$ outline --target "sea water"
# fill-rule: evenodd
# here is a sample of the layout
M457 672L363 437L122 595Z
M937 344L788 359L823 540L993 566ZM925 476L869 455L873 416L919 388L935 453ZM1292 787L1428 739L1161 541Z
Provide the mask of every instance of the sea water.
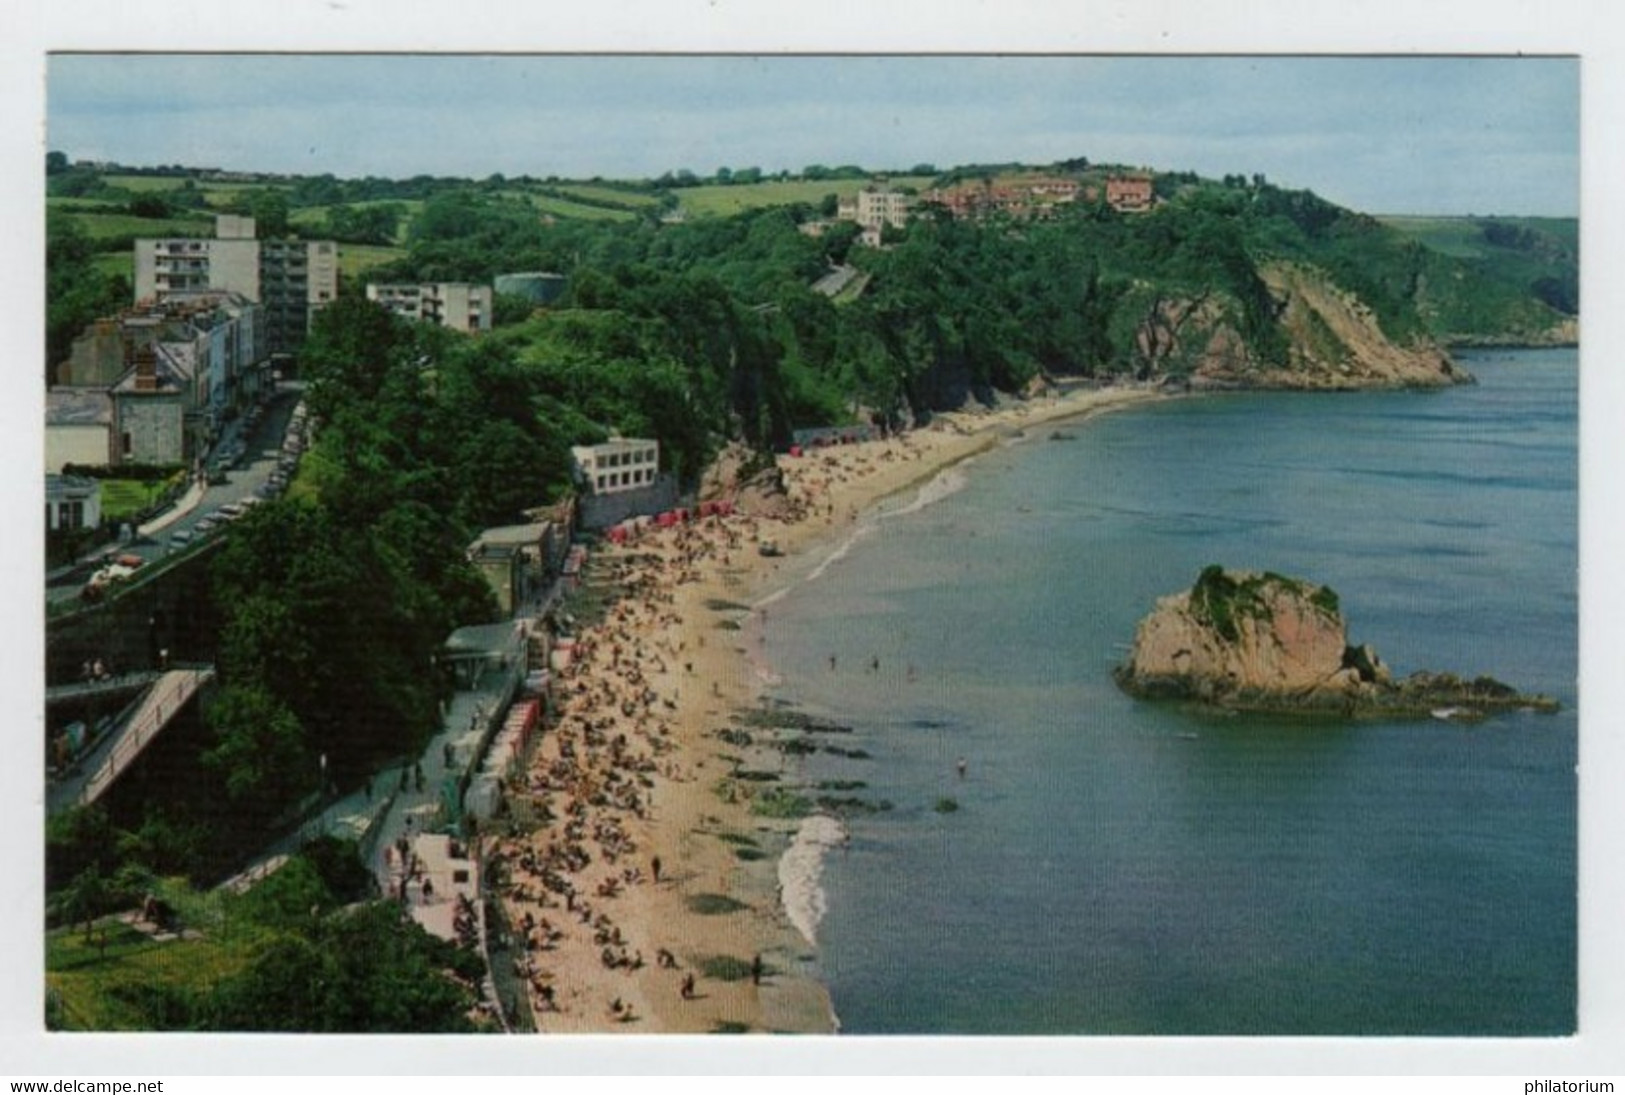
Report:
M1170 401L1067 427L1044 427L955 471L926 497L899 498L810 579L776 600L758 636L785 700L853 726L838 744L869 759L814 754L800 769L803 781L857 781L875 812L848 816L845 841L823 840L821 892L804 901L817 937L816 963L847 1033L1556 1035L1576 1027L1577 361L1573 351L1479 353L1463 360L1481 384L1428 393L1251 394ZM1155 598L1188 587L1209 563L1299 576L1336 589L1354 642L1370 642L1400 675L1423 668L1489 675L1563 701L1559 715L1514 713L1477 724L1306 721L1212 716L1127 698L1109 675Z

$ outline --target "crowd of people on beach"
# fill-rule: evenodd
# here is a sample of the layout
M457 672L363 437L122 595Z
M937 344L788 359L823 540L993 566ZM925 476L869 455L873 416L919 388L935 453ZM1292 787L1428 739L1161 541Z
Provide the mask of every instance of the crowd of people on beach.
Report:
M923 459L924 452L905 434L883 442L835 446L782 462L784 494L772 517L754 515L747 506L669 527L650 526L623 544L605 545L593 562L594 575L616 593L601 623L579 629L555 678L552 723L508 797L527 799L534 828L513 824L487 847L488 870L503 901L515 977L525 988L539 1030L638 1022L663 996L685 1002L703 998L697 955L675 924L624 914L644 888L682 885L681 833L665 832L658 825L663 788L697 780L707 755L698 736L683 732L684 704L715 703L720 682L701 679L694 662L706 638L686 628L678 592L684 587L741 570L766 538L797 525L856 520L856 506L838 513L836 489L871 477L891 463ZM764 967L759 953L749 963L751 982L760 985Z
M581 1009L624 1024L640 1018L630 999L650 990L618 979L648 969L645 953L658 955L655 973L665 972L671 991L686 999L694 996L694 972L677 959L678 940L658 936L656 924L636 935L617 914L622 897L640 887L663 884L660 855L651 851L651 825L662 781L689 782L696 776L678 746L673 721L684 693L699 687L676 608L676 588L701 580L702 568L728 567L757 535L757 523L747 516L717 516L674 528L652 529L632 544L607 550L595 566L619 593L603 621L576 636L555 685L554 725L537 748L520 785L509 790L528 798L541 825L529 834L515 829L497 842L492 860L501 878L509 922L517 935L515 974L528 986L532 1008L544 1030L547 1015ZM561 957L572 950L596 956L594 977L565 984L556 971L572 964Z

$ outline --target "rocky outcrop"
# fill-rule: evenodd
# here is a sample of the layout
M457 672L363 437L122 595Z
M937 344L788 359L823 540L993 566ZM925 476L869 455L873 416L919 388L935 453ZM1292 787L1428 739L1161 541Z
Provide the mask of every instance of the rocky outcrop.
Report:
M1129 660L1114 672L1123 689L1139 697L1183 699L1228 709L1353 715L1465 717L1512 708L1557 709L1549 697L1526 695L1489 677L1467 680L1448 673L1419 673L1398 681L1370 645L1350 645L1336 593L1327 587L1270 573L1231 572L1214 565L1204 570L1190 590L1163 598L1138 627Z
M783 473L773 458L739 443L728 445L707 470L702 480L698 494L699 501L729 500L742 511L754 516L781 519L790 515L794 507L788 496Z

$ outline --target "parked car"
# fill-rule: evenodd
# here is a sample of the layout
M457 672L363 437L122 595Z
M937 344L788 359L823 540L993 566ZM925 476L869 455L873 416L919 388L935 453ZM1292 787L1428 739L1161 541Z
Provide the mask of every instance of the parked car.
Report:
M194 537L194 532L187 530L177 530L169 536L169 547L172 551L182 549L193 541Z

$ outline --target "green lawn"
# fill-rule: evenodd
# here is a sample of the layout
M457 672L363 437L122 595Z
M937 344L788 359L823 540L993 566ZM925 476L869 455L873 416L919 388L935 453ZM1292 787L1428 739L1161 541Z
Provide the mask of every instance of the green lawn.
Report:
M152 1010L159 1008L166 992L202 995L219 981L245 967L252 958L253 944L248 940L228 944L212 938L158 942L111 918L97 922L96 933L106 932L107 944L104 955L95 941L87 943L81 926L60 929L46 934L46 984L58 1005L46 1004L56 1028L70 1030L133 1031L153 1028Z
M847 198L874 182L866 179L841 179L837 180L789 180L725 186L702 186L677 190L680 207L691 216L719 215L730 216L746 210L767 206L803 203L817 205L828 193ZM903 176L890 179L891 187L924 190L935 180L932 176Z
M162 494L168 484L162 480L147 482L123 479L103 479L102 484L102 515L104 521L122 521L128 519L154 503Z

